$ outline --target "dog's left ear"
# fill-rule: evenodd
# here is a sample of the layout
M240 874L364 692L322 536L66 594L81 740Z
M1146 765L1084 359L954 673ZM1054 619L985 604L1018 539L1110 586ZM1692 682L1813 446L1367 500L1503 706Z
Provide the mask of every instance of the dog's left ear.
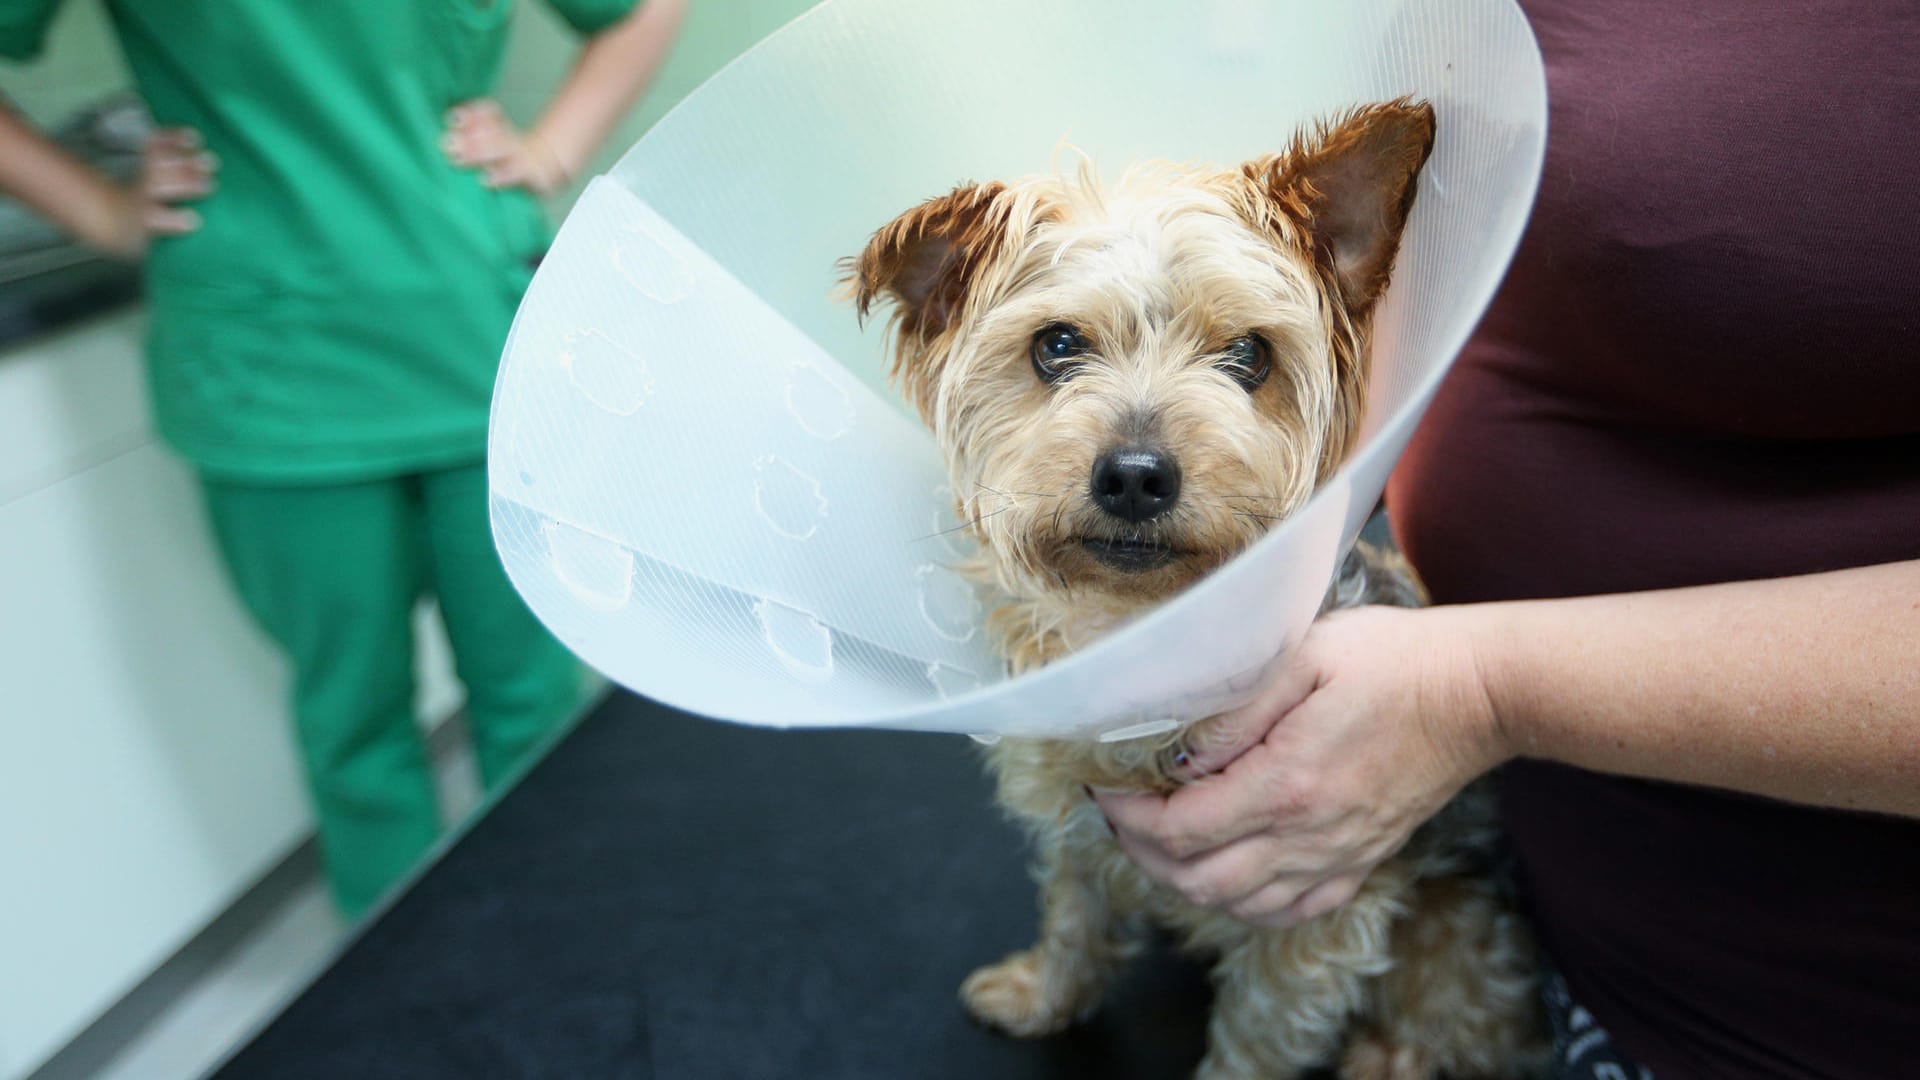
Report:
M879 299L892 300L901 335L928 343L951 326L980 267L998 245L1007 225L1009 205L1004 184L995 182L964 186L914 207L876 232L860 256L844 262L859 315L864 319Z
M1332 276L1353 319L1363 320L1386 287L1402 232L1415 196L1417 177L1433 148L1435 117L1429 104L1404 98L1357 109L1300 137L1286 152L1248 162L1243 170L1267 203L1266 212L1284 214L1305 238L1320 266Z
M955 324L984 265L999 250L1009 227L1012 199L1005 184L994 182L962 186L910 209L876 232L860 255L842 262L847 284L862 320L882 300L892 303L894 323L891 377L929 423L934 423L936 393L945 353L929 347Z

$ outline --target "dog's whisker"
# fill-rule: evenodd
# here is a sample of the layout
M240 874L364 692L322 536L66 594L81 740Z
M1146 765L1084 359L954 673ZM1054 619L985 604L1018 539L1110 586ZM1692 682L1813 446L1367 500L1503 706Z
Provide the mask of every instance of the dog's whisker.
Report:
M976 517L967 522L948 529L938 531L913 538L909 543L918 543L944 536L972 528L983 522L1013 509L1013 507L1007 507L989 514Z
M977 481L975 486L992 494L1005 497L1020 496L1043 498L1062 498L1062 495L1032 492L1016 491L999 489Z

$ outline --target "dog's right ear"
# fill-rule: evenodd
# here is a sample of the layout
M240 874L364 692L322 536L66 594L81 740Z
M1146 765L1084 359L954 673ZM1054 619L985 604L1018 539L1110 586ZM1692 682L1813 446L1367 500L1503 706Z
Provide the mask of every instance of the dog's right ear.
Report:
M1249 162L1243 168L1273 213L1291 218L1305 236L1318 264L1327 272L1356 323L1366 320L1386 287L1422 169L1434 146L1435 114L1430 104L1409 97L1358 108L1296 137L1289 151Z
M902 346L914 341L929 343L951 328L981 265L1005 237L1011 202L1006 185L994 182L962 187L916 206L876 232L861 255L845 264L859 316L864 319L878 300L892 301Z

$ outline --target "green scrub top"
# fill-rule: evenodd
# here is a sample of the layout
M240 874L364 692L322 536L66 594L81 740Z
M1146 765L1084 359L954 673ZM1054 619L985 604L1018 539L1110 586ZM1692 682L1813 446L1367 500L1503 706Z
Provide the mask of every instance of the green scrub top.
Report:
M511 316L551 236L539 203L525 191L489 191L476 172L451 165L439 147L450 106L489 93L504 50L514 0L105 0L137 86L159 125L195 127L221 162L215 193L195 204L204 224L189 236L155 239L145 267L151 318L147 350L154 411L163 437L211 477L247 483L336 483L448 466L481 458L492 386ZM39 51L59 0L0 0L0 55L26 60ZM546 0L579 33L593 34L628 14L637 0Z

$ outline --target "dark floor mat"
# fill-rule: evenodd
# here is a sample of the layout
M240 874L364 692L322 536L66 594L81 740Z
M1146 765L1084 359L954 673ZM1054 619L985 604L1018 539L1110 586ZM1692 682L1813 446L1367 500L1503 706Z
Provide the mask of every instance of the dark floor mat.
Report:
M1037 910L1020 836L997 816L971 744L961 737L889 733L775 733L699 720L623 695L592 714L218 1076L224 1080L323 1078L658 1078L678 1080L785 1078L1170 1080L1188 1075L1203 1051L1207 991L1202 970L1159 949L1134 968L1097 1018L1064 1036L1025 1044L970 1025L954 993L969 969L1031 942Z

